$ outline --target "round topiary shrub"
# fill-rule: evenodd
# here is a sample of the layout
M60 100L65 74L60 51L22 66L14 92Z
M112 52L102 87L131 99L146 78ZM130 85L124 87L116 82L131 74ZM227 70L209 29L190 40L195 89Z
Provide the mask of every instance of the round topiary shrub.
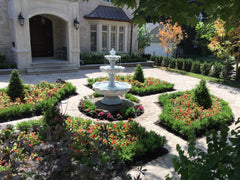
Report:
M144 81L145 81L142 67L140 64L136 64L138 65L136 66L133 78L133 80L136 80L140 82L144 83Z
M13 101L18 97L20 97L22 100L24 97L24 85L21 78L20 79L19 71L15 69L11 72L8 88L7 86L7 93L8 95L11 99Z
M212 102L210 94L208 89L206 85L206 81L205 80L201 80L199 85L198 85L194 91L193 96L193 100L201 106L203 106L204 109L207 109L211 107L212 106Z

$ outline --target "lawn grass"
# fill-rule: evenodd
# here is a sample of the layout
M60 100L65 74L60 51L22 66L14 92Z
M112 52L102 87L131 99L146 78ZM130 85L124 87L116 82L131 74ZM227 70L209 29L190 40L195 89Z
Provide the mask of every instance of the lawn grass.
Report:
M179 73L180 74L185 75L196 78L201 79L212 82L220 84L229 86L231 87L240 88L240 82L235 81L234 79L228 80L221 79L203 75L190 72L188 72L181 70L174 69L170 68L162 67L158 67L159 69L171 72Z

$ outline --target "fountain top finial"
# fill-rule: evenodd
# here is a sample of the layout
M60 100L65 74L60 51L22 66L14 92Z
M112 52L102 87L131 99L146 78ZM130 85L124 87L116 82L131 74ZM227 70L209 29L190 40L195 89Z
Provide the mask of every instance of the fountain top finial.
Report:
M115 56L116 52L113 47L110 52L111 57L112 56Z

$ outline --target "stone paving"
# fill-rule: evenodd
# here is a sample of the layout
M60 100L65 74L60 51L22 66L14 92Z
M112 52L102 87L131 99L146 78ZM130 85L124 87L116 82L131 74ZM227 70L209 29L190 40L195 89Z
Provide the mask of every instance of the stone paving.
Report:
M165 179L165 176L168 174L176 179L180 178L174 172L173 164L171 160L174 155L178 155L176 149L176 145L179 144L183 149L187 149L187 142L162 128L154 124L158 120L158 116L161 112L161 107L157 103L159 94L154 95L143 97L139 97L140 100L145 109L145 113L136 119L137 123L138 122L148 130L152 130L161 135L166 136L167 142L165 146L168 149L169 153L163 156L153 160L143 165L143 168L145 168L148 170L142 178L148 180L158 180ZM71 73L48 74L42 75L21 75L24 83L29 84L39 83L43 80L50 82L54 82L60 78L66 81L70 82L77 87L77 95L68 99L68 104L63 108L66 108L66 113L72 116L78 116L82 117L86 119L91 119L78 111L77 106L81 97L92 94L94 92L86 86L88 78L93 78L107 75L103 73L98 70L81 70L77 72ZM195 78L190 77L174 73L168 72L154 68L147 67L143 67L145 77L152 77L167 81L175 84L175 91L182 91L189 90L193 88L198 84L200 80ZM240 89L230 87L209 82L206 84L209 88L211 93L223 99L228 102L235 116L235 121L240 115ZM0 75L0 88L7 87L9 79L9 75ZM197 141L199 147L206 147L205 138L201 138ZM125 72L120 74L129 74L134 72L134 68L126 68ZM129 172L133 175L137 173L134 169ZM231 129L235 127L233 123L230 127ZM14 124L15 124L19 121L15 121Z

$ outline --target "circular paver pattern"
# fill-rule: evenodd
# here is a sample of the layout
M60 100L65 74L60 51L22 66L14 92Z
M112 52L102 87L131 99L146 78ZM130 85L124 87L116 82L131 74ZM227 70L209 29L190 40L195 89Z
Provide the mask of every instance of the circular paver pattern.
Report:
M148 170L142 178L142 179L151 180L159 180L164 179L167 174L174 177L174 179L180 179L174 172L173 164L171 160L174 155L178 155L176 149L176 145L179 144L183 149L187 150L187 142L162 128L154 124L158 120L158 116L161 112L161 107L157 103L159 94L157 94L138 98L145 109L144 114L135 119L138 122L148 130L152 130L161 135L166 136L167 142L165 146L168 149L169 153L163 156L153 160L143 165L143 168ZM77 107L81 98L87 95L91 95L94 91L85 86L88 78L94 78L108 75L97 69L93 70L79 70L78 72L70 73L47 74L39 75L28 75L24 74L20 76L25 84L32 84L39 83L43 80L50 82L54 82L60 78L71 83L77 87L77 95L68 99L66 103L63 106L64 111L71 116L82 117L86 119L91 119L78 111ZM192 89L199 83L200 79L169 72L149 67L143 67L145 77L152 77L167 81L176 85L174 87L176 91L183 91ZM240 115L240 89L230 87L210 82L207 83L210 93L223 99L228 102L234 114L236 120ZM0 75L0 88L4 88L8 85L9 75ZM197 146L204 148L206 147L205 138L201 138L197 140ZM121 75L133 74L135 68L126 68L125 72ZM134 169L129 172L133 175L138 174ZM234 122L230 127L231 130L235 128ZM14 120L14 124L18 123Z

